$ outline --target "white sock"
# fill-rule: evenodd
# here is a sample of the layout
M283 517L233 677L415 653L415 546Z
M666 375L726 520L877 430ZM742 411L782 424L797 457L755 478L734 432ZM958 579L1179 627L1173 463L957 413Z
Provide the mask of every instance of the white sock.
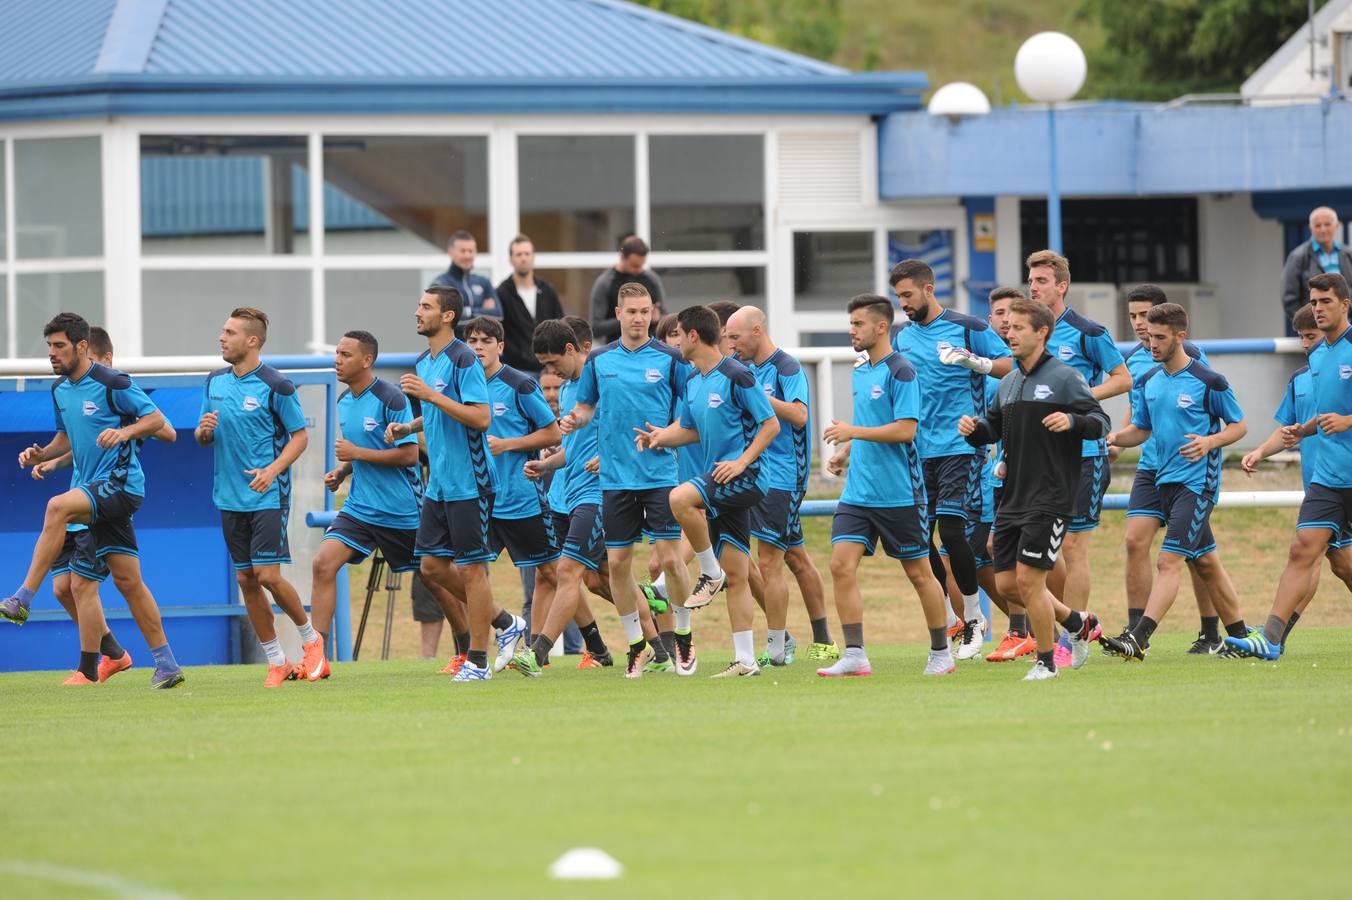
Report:
M732 632L736 661L746 666L755 667L754 640L754 631Z
M981 612L980 597L978 593L971 595L964 595L964 613L963 617L965 621L970 621L981 617Z
M772 629L767 631L767 650L768 654L772 659L779 660L783 659L785 652L785 640L786 630L782 629L777 630Z
M701 573L713 577L717 577L721 575L722 571L716 555L712 546L702 551L697 551L696 555L700 568Z
M280 645L279 639L273 639L272 641L260 642L270 665L275 666L282 666L286 665L288 661Z
M666 578L665 571L662 571L657 578L652 583L654 589L657 594L664 599L667 599L666 582Z
M298 627L302 642L308 644L318 639L318 634L312 625L312 620L307 617L306 621Z
M951 603L945 602L945 607L947 619L946 626L950 628L957 624L959 620L958 619L952 608Z
M630 644L636 643L643 638L643 633L638 610L629 614L620 614L621 623L627 639Z
M680 604L672 604L672 610L675 620L675 630L679 633L685 634L690 632L692 628L692 617L693 611Z
M844 656L852 658L867 659L864 649L861 647L847 647L845 649Z

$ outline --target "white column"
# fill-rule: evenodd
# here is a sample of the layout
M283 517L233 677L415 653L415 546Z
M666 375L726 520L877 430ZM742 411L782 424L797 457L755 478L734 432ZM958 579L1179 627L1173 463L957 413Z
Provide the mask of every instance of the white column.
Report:
M651 230L648 135L647 131L640 131L634 136L635 157L635 232L647 242L651 248L653 241Z
M520 230L517 136L514 130L506 126L498 126L493 129L488 138L488 156L489 160L488 189L490 263L494 284L505 278L511 273L509 243Z
M323 135L317 131L309 133L307 152L308 165L310 246L311 258L311 307L312 321L310 347L311 352L320 353L325 345L326 316L324 259L325 241L323 154Z
M17 312L17 278L13 266L16 256L14 173L14 144L12 139L6 139L1 142L4 156L4 192L5 202L3 212L5 223L6 299L5 313L8 325L5 352L6 356L13 358L17 356L18 331Z
M145 354L142 311L141 254L140 162L139 136L130 126L114 123L106 127L101 136L101 166L103 213L103 241L105 304L104 322L115 342L119 355L140 356Z

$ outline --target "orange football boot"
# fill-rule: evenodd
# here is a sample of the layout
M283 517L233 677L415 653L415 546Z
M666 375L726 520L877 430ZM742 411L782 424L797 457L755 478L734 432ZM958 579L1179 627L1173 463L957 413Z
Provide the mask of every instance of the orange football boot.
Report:
M288 661L287 663L281 666L275 666L269 665L264 688L277 688L285 681L296 680L303 676L303 671Z
M460 669L467 661L467 654L462 653L452 657L445 667L440 670L440 674L456 675Z
M61 683L64 685L74 686L93 685L99 683L88 679L81 671L76 670Z
M331 676L331 670L325 654L324 640L321 636L313 641L303 645L303 660L301 664L302 674L312 683Z
M129 652L124 650L122 658L112 659L105 655L101 659L98 669L98 679L100 683L107 681L110 677L133 666L132 659Z

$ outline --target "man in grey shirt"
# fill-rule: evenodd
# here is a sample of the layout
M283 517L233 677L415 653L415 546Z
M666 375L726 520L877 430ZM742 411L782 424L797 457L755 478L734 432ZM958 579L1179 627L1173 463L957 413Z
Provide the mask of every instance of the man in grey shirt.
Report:
M1352 249L1343 246L1337 239L1342 229L1337 213L1330 207L1319 207L1311 212L1309 220L1311 240L1296 247L1287 257L1282 278L1282 301L1285 319L1288 324L1296 313L1309 299L1308 281L1311 277L1323 273L1341 273L1345 279L1352 281Z
M656 273L646 267L649 248L641 238L635 235L628 235L621 241L618 260L615 266L599 275L594 284L591 297L591 321L596 347L615 341L619 336L620 327L615 315L620 287L625 283L636 282L643 285L652 299L654 307L653 324L662 316L663 289L661 281Z

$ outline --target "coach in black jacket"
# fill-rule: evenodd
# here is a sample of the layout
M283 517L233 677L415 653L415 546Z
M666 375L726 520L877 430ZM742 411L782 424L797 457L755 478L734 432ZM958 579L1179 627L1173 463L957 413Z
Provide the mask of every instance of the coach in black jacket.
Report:
M1077 668L1088 660L1090 640L1099 627L1093 614L1070 610L1046 591L1046 576L1054 568L1069 520L1073 517L1081 466L1082 440L1103 438L1111 423L1081 374L1046 352L1046 342L1055 324L1050 310L1040 302L1018 299L1011 304L1007 339L1017 364L1000 382L997 396L984 420L963 416L957 428L970 444L979 447L1003 440L1007 470L994 530L994 564L999 592L1024 604L1038 644L1038 661L1025 680L1056 678L1054 620L1060 622L1071 635L1073 665Z
M532 350L534 328L540 321L563 318L564 312L557 290L548 282L535 276L533 244L529 237L519 234L510 244L510 258L514 273L497 286L505 335L504 362L513 368L533 374L539 372L541 368Z

